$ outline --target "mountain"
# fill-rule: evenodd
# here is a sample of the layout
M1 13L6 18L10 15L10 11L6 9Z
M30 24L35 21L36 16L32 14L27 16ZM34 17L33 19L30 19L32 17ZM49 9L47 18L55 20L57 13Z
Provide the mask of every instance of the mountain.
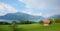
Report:
M0 19L9 20L37 20L35 21L46 19L44 17L40 16L35 16L24 13L18 12L16 13L9 13L3 16L0 16Z
M60 15L52 15L54 16L50 16L49 18L60 18Z

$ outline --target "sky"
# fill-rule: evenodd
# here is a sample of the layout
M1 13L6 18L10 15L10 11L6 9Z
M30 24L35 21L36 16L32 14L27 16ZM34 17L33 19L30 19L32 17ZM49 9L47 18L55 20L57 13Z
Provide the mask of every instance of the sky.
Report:
M54 15L59 15L60 13L60 0L0 0L0 16L3 16L9 13L13 13L20 12L26 13L31 15L38 16L48 17Z

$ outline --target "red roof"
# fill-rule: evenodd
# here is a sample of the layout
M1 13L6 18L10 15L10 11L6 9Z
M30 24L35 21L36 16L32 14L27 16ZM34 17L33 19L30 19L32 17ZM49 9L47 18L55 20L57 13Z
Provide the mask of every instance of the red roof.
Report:
M44 23L49 24L50 22L50 20L45 20Z

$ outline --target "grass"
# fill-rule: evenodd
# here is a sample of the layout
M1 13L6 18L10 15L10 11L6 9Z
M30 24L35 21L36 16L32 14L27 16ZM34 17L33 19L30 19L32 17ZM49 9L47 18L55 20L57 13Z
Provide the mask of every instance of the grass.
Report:
M58 23L54 24L51 24L51 25L47 27L48 26L44 26L40 24L34 24L22 25L18 25L18 28L20 31L60 31L60 24ZM20 30L20 29L21 29L22 30Z
M17 25L17 29L14 31L60 31L60 23L54 23L56 24L52 24L49 26L44 26L40 24L31 24L21 25ZM0 31L12 31L11 27L8 26L10 25L3 25L5 26L1 25L0 26Z
M13 31L11 27L8 26L10 25L0 25L0 31Z

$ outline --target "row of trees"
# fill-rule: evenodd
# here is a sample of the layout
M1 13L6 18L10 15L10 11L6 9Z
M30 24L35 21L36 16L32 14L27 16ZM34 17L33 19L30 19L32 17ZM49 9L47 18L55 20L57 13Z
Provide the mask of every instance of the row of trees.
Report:
M10 25L11 23L6 22L2 21L1 20L0 25Z
M13 23L3 22L5 21L0 22L0 24L10 24L14 23L19 24L29 24L38 23L43 24L43 22L45 21L41 20L37 22L26 20L20 20L19 22L13 21L11 22ZM56 18L52 19L48 19L52 22L50 23L60 23L60 18Z
M18 23L21 24L32 24L37 22L26 20L28 21L24 20L22 20Z
M0 25L10 25L14 23L19 24L32 24L37 22L26 20L20 20L19 22L13 21L10 23L9 23L5 21L0 21Z

